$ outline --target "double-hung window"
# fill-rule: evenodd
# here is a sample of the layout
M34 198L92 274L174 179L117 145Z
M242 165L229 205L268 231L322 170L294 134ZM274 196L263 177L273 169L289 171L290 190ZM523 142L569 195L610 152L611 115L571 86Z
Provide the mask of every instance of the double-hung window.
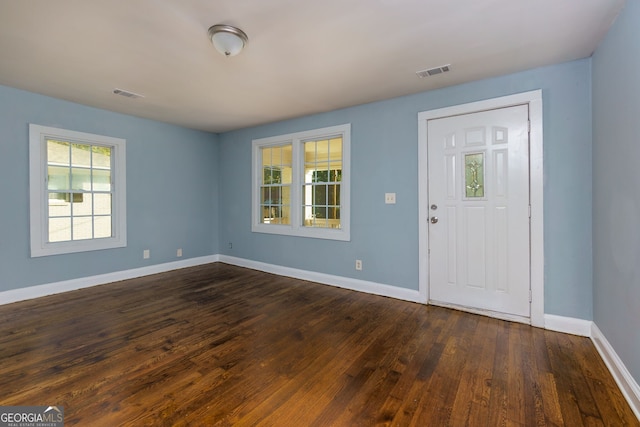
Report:
M111 248L126 246L126 233L125 140L121 139L30 124L30 206L31 256L33 257Z
M350 124L254 140L253 149L252 231L267 233L340 240L350 240L349 226L350 222Z

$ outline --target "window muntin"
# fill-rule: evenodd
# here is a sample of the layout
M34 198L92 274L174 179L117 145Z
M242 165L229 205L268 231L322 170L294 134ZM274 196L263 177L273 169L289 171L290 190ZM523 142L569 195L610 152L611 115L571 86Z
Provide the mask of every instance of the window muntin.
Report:
M126 246L126 189L125 140L121 139L41 126L31 124L30 129L30 171L31 253L33 257L58 254L103 249Z
M259 232L341 240L349 240L349 188L350 124L292 134L253 140L253 178L252 231Z

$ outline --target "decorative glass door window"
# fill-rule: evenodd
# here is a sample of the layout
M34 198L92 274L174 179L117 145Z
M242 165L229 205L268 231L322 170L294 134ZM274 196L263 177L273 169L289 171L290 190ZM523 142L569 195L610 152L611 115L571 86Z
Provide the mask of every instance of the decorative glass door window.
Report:
M263 224L291 224L291 194L292 172L292 144L282 145L283 146L263 147L260 149L262 161L262 177L260 187L260 207L261 211L260 220Z
M111 147L47 139L47 197L48 203L47 242L58 242L105 238L112 238L112 187L111 182L112 160L112 151Z
M464 155L465 181L465 198L483 198L485 194L484 179L484 153L470 153Z

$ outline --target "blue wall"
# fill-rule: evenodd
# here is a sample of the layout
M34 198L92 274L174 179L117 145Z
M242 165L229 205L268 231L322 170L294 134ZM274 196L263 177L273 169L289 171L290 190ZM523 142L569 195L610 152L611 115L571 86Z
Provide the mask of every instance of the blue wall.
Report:
M183 248L183 259L217 253L218 231L217 202L218 196L218 155L217 136L161 123L96 109L11 88L0 86L0 291L118 271L176 260L176 248ZM29 239L29 204L28 127L30 123L123 138L127 139L127 193L128 247L124 248L75 254L30 258ZM151 259L142 260L143 249L151 249Z
M594 196L593 216L594 254L594 320L636 380L640 382L640 165L640 139L638 130L640 118L640 1L628 1L614 25L593 57Z
M592 221L591 217L592 147L591 120L591 67L590 58L448 88L227 133L220 135L220 249L223 254L284 266L355 278L411 289L418 289L418 145L417 114L422 111L537 89L543 89L544 127L545 221L545 313L586 319L592 319ZM251 233L251 143L252 139L335 125L352 123L351 155L352 161L351 242L341 242ZM384 192L397 192L397 205L384 205ZM355 258L363 260L363 272L354 271ZM227 249L230 241L234 249Z
M0 291L174 261L176 248L183 247L186 258L218 253L290 267L371 281L411 289L418 289L418 203L417 114L421 111L537 89L543 89L545 154L545 313L592 319L591 186L591 59L585 59L429 92L222 134L214 135L82 106L6 87L0 88L0 194L4 194L0 212ZM128 216L128 248L30 259L28 244L28 122L127 138ZM352 126L352 207L351 242L342 242L251 233L251 139L351 122ZM384 192L397 192L397 205L384 205ZM363 259L364 271L355 272L354 259ZM152 260L142 260L142 249L151 248Z

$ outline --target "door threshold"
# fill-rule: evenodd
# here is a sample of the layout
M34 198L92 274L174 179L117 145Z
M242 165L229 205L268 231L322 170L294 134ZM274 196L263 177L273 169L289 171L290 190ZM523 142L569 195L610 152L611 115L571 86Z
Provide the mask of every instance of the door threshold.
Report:
M530 317L521 316L505 313L489 310L459 305L443 302L433 300L429 300L427 304L452 309L485 316L498 319L531 325L531 321Z

